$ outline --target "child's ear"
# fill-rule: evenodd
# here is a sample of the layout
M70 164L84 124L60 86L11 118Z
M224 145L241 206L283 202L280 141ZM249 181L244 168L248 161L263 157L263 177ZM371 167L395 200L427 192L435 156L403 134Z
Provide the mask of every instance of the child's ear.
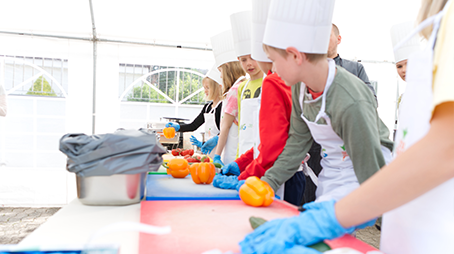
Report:
M286 50L287 54L289 55L290 59L293 59L296 63L297 65L301 65L303 61L303 57L304 57L302 53L294 47L288 47Z

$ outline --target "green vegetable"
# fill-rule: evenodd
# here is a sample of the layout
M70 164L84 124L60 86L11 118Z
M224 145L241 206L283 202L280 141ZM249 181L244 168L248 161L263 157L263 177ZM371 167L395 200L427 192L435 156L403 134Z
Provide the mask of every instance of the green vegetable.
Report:
M251 226L254 230L266 222L268 222L264 219L259 217L250 216L249 221ZM314 249L318 251L323 252L330 250L332 249L329 246L323 242L320 242L307 247Z
M221 164L217 163L213 163L216 168L222 168L223 166Z
M265 220L265 219L258 217L251 216L249 219L249 221L251 226L254 230L258 227L268 221Z
M322 252L322 253L326 251L331 250L331 248L326 244L322 241L322 242L317 243L310 246L308 246L308 247L316 250Z

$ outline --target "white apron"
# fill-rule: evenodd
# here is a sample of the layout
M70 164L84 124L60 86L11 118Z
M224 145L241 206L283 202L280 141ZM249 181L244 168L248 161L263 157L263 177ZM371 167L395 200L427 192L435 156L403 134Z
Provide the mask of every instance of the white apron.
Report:
M326 85L322 97L321 95L322 103L321 108L314 122L312 122L305 118L302 112L301 117L306 123L314 140L321 145L322 149L321 153L322 159L320 163L323 169L318 176L318 184L316 192L316 201L319 202L333 199L338 200L347 195L360 186L353 168L352 162L345 149L343 140L336 134L332 128L331 122L329 116L325 113L326 101L326 95L334 79L336 67L333 60L329 58L329 71ZM382 145L382 151L387 163L391 160L391 151ZM302 111L304 102L303 102L305 91L305 84L301 82L300 101ZM317 123L320 118L324 118L327 125Z
M243 88L241 93L241 97L237 99L241 101L241 109L239 125L239 131L238 156L240 156L254 146L255 138L255 134L254 133L256 129L258 129L256 121L256 117L258 114L258 110L260 106L260 99L256 98L242 99L245 91L250 81L250 78Z
M225 147L224 148L222 154L222 162L226 165L234 161L236 158L238 143L238 125L234 123L232 123L231 127L230 127ZM221 125L225 112L224 107L226 106L227 102L225 99L222 106ZM235 82L233 86L242 81L242 80L246 77L242 76Z
M454 238L454 179L451 179L414 200L396 209L384 214L383 219L381 241L381 250L388 254L394 254L409 253L416 254L439 253L454 253L454 246L451 242ZM399 127L396 136L395 151L396 157L426 135L430 127L431 111L433 101L432 94L433 47L443 12L434 18L434 28L426 50L411 55L408 60L407 81L408 85L405 94L405 101L402 105ZM415 31L421 30L426 23L422 23ZM428 169L428 174L437 169ZM428 18L429 25L433 23ZM449 5L449 0L444 9Z
M212 104L212 108L209 113L204 113L205 125L205 136L207 141L212 138L218 135L220 132L216 124L215 113L215 109L220 105L218 104L222 102L221 101L216 104L217 105ZM210 158L214 158L217 146L215 146L209 155Z

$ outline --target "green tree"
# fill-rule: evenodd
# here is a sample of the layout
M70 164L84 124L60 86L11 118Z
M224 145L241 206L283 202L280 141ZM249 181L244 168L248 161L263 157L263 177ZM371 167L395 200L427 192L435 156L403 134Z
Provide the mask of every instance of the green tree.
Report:
M132 92L130 92L127 96L127 101L139 101L143 102L162 103L172 103L169 101L164 97L148 85L144 83L140 86L137 86L133 88Z
M30 87L30 88L26 94L28 95L32 95L49 96L56 97L57 95L50 85L48 81L42 76L40 76L34 83L32 87Z

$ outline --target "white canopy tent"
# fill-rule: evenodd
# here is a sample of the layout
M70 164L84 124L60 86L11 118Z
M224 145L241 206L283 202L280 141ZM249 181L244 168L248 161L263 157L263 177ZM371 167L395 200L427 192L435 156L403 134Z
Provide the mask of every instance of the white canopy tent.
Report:
M145 67L154 66L208 70L214 62L210 42L210 37L230 28L230 14L251 9L250 0L213 1L207 0L168 0L164 1L150 0L111 1L103 0L68 1L50 0L22 0L12 1L0 0L0 67L3 71L0 80L5 86L8 94L9 112L7 117L0 119L0 204L21 206L62 205L72 200L76 190L74 176L65 171L65 157L58 150L58 140L63 134L74 132L91 134L111 132L120 127L135 128L143 127L147 121L156 121L162 116L194 118L202 106L181 103L183 98L176 97L175 103L154 103L134 102L121 100L122 95L128 92L126 88L148 73ZM420 1L409 0L391 1L337 0L333 20L339 28L343 39L338 51L343 58L362 60L370 79L378 82L379 113L391 131L394 127L396 94L398 84L404 87L397 77L394 65L389 30L393 24L415 19ZM61 96L54 98L13 93L16 79L20 83L27 81L30 88L40 74L52 81L53 88ZM33 80L20 79L19 75L26 76L25 65L30 57L34 63ZM9 84L4 69L7 64L13 65L13 85ZM56 61L63 71L54 73ZM46 72L40 72L36 66Z

